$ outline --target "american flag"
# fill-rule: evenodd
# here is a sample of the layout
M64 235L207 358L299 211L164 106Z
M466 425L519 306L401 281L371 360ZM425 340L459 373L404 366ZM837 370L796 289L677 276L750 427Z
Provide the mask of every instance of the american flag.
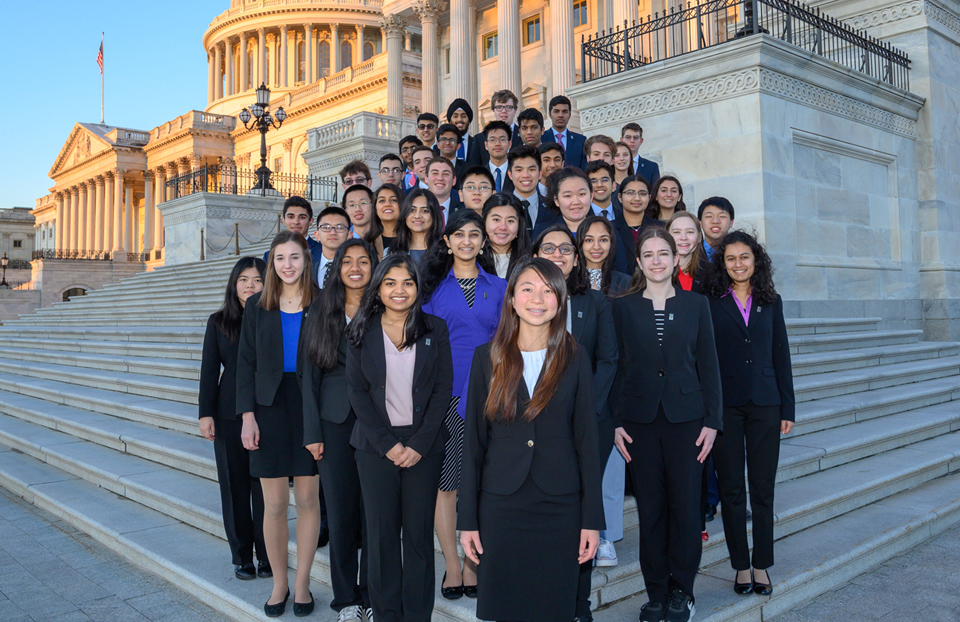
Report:
M98 52L97 59L97 63L100 69L100 73L103 74L103 43L102 41Z

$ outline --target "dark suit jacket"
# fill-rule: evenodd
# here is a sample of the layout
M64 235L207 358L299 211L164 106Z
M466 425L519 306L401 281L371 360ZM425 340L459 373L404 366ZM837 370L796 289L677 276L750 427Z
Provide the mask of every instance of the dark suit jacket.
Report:
M280 310L276 309L268 311L263 309L258 305L261 295L258 293L250 297L246 302L238 350L236 392L236 409L238 413L255 412L255 404L267 406L272 405L277 390L282 380L284 367L283 337ZM310 310L304 308L301 324L300 340ZM302 376L301 364L298 356L298 381Z
M406 444L423 456L432 455L443 452L447 434L442 425L451 401L453 376L451 353L446 323L436 316L425 314L430 330L417 341L413 388L413 427L415 431ZM386 364L380 315L371 320L361 347L348 347L346 365L347 394L358 420L351 437L351 445L360 451L375 452L383 456L399 442L386 410L385 387Z
M581 529L604 529L601 489L601 474L596 413L589 359L579 347L546 407L531 421L524 420L522 414L530 397L522 377L518 388L517 415L512 423L493 422L484 416L484 408L493 372L489 343L476 349L472 363L467 400L465 431L465 451L458 507L458 529L474 531L479 529L478 504L481 490L500 495L514 494L530 476L539 489L550 495L563 495L579 492L581 499Z
M583 169L586 167L586 155L584 152L584 147L586 138L583 134L579 134L568 130L567 135L568 135L567 146L565 150L565 166L571 166ZM552 128L547 130L542 134L541 143L553 142L557 142L556 136Z
M571 305L571 322L572 334L589 359L593 373L594 403L601 422L611 416L608 400L610 391L617 372L618 348L616 332L609 302L601 291L588 289L580 294L570 297Z
M238 420L238 413L235 407L236 401L236 379L238 348L238 342L232 341L215 326L212 314L207 324L203 343L199 390L199 418L210 417L231 420Z
M464 160L467 168L473 166L482 164L481 152L479 147L476 142L477 135L470 135L467 140L467 151ZM482 134L478 136L482 138Z
M540 230L562 221L562 216L547 202L546 197L538 193L538 206L536 223L532 219L527 207L524 210L524 214L527 231L532 233L538 226ZM518 200L523 201L519 196L514 195ZM510 194L514 194L512 188ZM530 237L532 242L533 236Z
M750 401L759 406L780 406L780 420L795 421L795 401L791 360L783 311L782 300L779 295L771 306L753 302L749 318L749 325L746 325L731 293L721 298L709 298L721 373L724 405L734 407L746 405Z
M709 303L704 296L677 289L675 296L666 300L665 309L666 317L662 347L658 340L652 301L643 297L643 291L612 300L612 305L620 353L618 371L611 399L616 426L623 420L639 423L654 422L661 402L668 421L674 424L704 418L704 426L722 430L722 400L720 376Z
M611 279L608 293L610 297L622 293L628 289L632 278L625 273L614 270L611 274Z
M345 375L347 350L347 341L344 333L340 339L337 365L331 369L322 369L306 359L302 362L303 374L302 385L304 429L303 433L304 445L324 442L320 419L340 425L346 421L351 411Z
M637 268L637 264L636 243L633 237L631 229L627 224L624 218L622 209L615 210L615 216L614 227L617 233L618 241L622 246L618 245L618 254L622 249L625 255L626 265L623 271L627 274L632 276ZM645 216L642 222L640 230L641 234L648 226L664 226L659 221Z
M658 164L652 161L644 159L641 155L638 160L638 166L636 167L635 174L643 176L648 181L652 187L654 183L658 180L660 173Z

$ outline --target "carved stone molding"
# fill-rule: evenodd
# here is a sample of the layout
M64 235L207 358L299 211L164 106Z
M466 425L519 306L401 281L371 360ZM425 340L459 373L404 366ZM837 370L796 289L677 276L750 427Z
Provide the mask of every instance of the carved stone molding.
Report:
M394 36L404 36L406 25L404 20L399 16L395 14L385 14L380 19L380 26L386 35L387 37Z
M222 207L199 207L174 214L164 214L164 226L178 225L187 222L200 220L205 217L207 219L226 219L232 221L240 220L275 221L277 216L275 211L250 208Z
M953 31L960 35L960 16L954 12L940 4L931 0L911 0L895 5L886 7L850 18L845 22L857 29L867 29L923 15Z
M925 4L925 11L930 18L940 23L949 29L960 35L960 15L937 3L928 0Z
M412 5L412 9L417 13L420 18L421 22L428 21L432 21L436 22L440 14L446 10L448 5L445 0L415 0Z
M285 152L289 153L291 151L292 147L293 139L289 138L284 140L281 143L283 147Z

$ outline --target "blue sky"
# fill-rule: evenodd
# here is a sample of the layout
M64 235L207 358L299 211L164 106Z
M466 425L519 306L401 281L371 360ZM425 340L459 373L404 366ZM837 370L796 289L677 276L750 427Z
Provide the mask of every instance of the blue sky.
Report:
M157 3L104 0L97 2L78 2L74 0L38 0L5 3L4 11L9 59L5 66L3 83L7 90L8 119L0 137L0 209L14 206L31 207L53 185L47 174L75 122L99 123L101 83L96 58L102 31L106 31L105 60L105 121L109 125L148 130L191 109L202 109L207 102L207 58L201 44L204 30L215 17L229 8L229 0L169 0Z

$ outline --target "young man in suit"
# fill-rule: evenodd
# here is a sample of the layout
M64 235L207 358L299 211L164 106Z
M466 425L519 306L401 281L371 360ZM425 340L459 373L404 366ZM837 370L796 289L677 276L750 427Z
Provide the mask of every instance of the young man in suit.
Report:
M429 147L424 145L414 149L412 157L413 170L416 176L417 182L411 189L419 186L422 189L427 189L426 168L428 162L438 155Z
M320 260L316 267L316 280L319 288L323 289L333 263L334 256L341 245L347 240L349 233L350 219L346 211L338 206L334 205L328 207L321 211L317 218L317 236L322 249Z
M453 192L456 185L457 179L454 166L450 161L442 157L437 157L429 161L426 166L426 177L429 190L435 195L443 213L444 227L454 212L464 208L460 200L459 195Z
M472 209L480 215L486 201L494 192L494 179L488 168L483 166L472 166L464 172L461 179L458 175L459 191L459 198L464 207Z
M584 146L584 151L587 163L595 161L603 161L612 165L614 156L616 152L616 144L610 137L603 135L595 135L586 139Z
M381 185L389 183L394 184L403 188L404 174L405 164L400 156L389 152L381 157L378 166L377 176Z
M625 143L630 150L633 157L633 162L635 174L641 175L650 182L651 186L655 184L660 175L659 166L654 162L642 158L639 154L639 149L643 142L642 129L637 123L629 123L624 125L621 131L621 141Z
M468 166L474 166L482 163L480 151L480 147L475 144L475 136L470 136L469 127L473 120L474 116L472 108L466 100L458 98L451 103L446 112L447 121L457 127L461 133L461 141L458 147L456 157L466 162Z
M563 168L565 160L565 153L563 147L559 143L545 142L539 146L539 152L541 156L541 178L538 186L540 194L546 196L547 192L546 184L549 177L552 173Z
M463 160L457 157L458 146L461 144L461 132L454 124L442 124L438 130L437 137L437 141L439 152L439 156L451 162L454 166L457 179L461 179L462 173L469 165Z
M508 127L511 141L507 146L507 150L521 144L519 128L515 123L519 102L518 98L512 91L504 89L496 92L491 96L491 109L494 114L494 120L504 123ZM485 164L489 163L489 154L487 150L486 139L478 139L477 144L480 150L481 163Z
M508 157L508 174L513 184L513 193L520 201L524 208L528 232L551 223L559 219L559 214L547 205L547 199L538 193L538 186L541 166L539 149L524 145L510 150Z
M363 160L357 159L346 164L339 172L342 183L342 190L345 190L351 186L359 184L365 185L369 187L372 185L372 176L369 168Z
M544 132L541 139L543 143L555 142L561 145L566 156L565 161L567 165L582 168L586 165L584 150L585 136L568 130L567 126L572 115L572 106L570 100L565 96L560 95L551 99L548 108L548 114L551 120L552 128Z
M423 145L430 147L432 149L436 149L436 137L439 124L439 117L431 112L423 112L417 118L417 127L416 132Z
M399 152L405 166L402 180L403 182L402 187L405 192L408 192L417 185L417 179L414 171L412 158L414 150L418 147L423 146L422 140L413 135L409 135L401 139L398 145Z
M299 196L292 196L284 202L282 213L282 222L287 230L297 233L306 239L311 254L314 267L314 275L322 254L321 244L307 233L313 218L313 208L309 201ZM266 251L263 257L264 262L268 261L270 251Z
M698 219L700 219L703 232L703 246L708 259L712 260L714 254L724 238L733 226L734 220L734 207L728 199L718 196L705 199L698 208Z
M585 171L591 181L592 191L591 209L594 215L601 216L607 219L616 228L616 214L612 198L615 175L615 170L612 165L603 161L591 161ZM614 241L616 245L614 269L627 274L632 274L632 266L630 262L631 255L617 235Z
M504 192L509 193L513 191L513 183L507 175L508 167L507 154L510 148L512 131L509 125L501 121L492 121L485 126L483 134L488 155L487 166L494 178L496 192Z
M536 148L541 144L544 127L544 122L542 113L538 110L533 108L528 108L521 112L518 118L519 133L522 144Z

